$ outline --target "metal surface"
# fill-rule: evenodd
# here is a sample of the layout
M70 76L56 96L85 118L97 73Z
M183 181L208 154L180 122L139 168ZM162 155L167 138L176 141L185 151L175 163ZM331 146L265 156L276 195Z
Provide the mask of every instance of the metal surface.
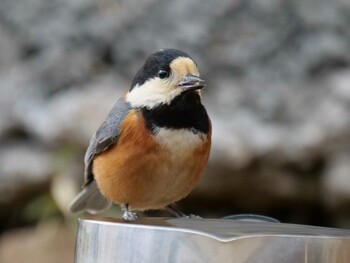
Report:
M133 223L127 223L117 219L105 218L91 218L87 219L79 219L75 263L81 263L150 262L154 263L171 262L223 262L248 263L350 263L350 230L334 229L300 225L258 222L246 222L221 219L189 219L167 218L142 218Z

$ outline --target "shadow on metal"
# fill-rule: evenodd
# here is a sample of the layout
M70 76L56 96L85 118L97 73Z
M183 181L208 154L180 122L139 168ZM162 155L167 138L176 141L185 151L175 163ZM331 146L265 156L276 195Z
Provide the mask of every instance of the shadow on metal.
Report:
M79 263L152 262L160 263L165 262L207 262L266 263L350 263L350 230L337 229L269 222L230 220L226 219L172 218L141 218L131 224L120 219L91 217L84 219L79 219L76 246L76 253L75 262Z

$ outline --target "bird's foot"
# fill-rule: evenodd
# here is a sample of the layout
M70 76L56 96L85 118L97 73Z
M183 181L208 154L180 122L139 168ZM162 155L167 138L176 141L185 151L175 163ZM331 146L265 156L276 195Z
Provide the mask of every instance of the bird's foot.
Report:
M135 221L138 217L137 213L135 212L128 211L124 211L123 216L122 216L125 221Z
M190 219L202 219L202 217L197 215L191 214L190 215L186 215L185 218Z
M128 206L129 205L121 205L122 211L124 212L122 218L126 221L135 221L138 217L137 213L135 212L129 211Z

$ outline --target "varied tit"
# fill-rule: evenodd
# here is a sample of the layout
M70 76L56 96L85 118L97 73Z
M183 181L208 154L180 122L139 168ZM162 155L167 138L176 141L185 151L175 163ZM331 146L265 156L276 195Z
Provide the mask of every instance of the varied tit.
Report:
M123 219L130 221L137 218L136 211L141 211L167 208L176 213L172 204L187 196L195 186L201 177L208 161L211 145L211 123L205 108L202 104L200 91L205 85L205 81L200 78L197 66L190 56L184 52L173 49L163 49L151 55L137 73L132 82L131 87L124 97L119 99L91 140L85 156L85 173L83 189L71 203L70 208L72 212L87 211L91 213L102 212L110 206L111 202L119 204L124 212Z

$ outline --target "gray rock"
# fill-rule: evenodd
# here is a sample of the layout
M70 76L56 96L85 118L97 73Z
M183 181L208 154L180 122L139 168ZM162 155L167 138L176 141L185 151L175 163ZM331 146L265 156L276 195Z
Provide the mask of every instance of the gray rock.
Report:
M58 142L64 142L74 144L85 147L92 136L116 101L122 94L122 89L116 87L126 87L125 82L120 78L106 74L101 77L94 79L88 84L82 85L78 88L73 88L51 97L49 100L43 100L36 105L33 105L25 114L19 113L18 116L25 129L48 145L54 145Z
M16 143L18 144L4 145L2 146L0 152L0 179L2 183L0 185L0 209L7 203L16 201L31 192L36 192L32 190L43 191L43 188L47 187L54 170L53 160L49 152L39 147L31 145Z

